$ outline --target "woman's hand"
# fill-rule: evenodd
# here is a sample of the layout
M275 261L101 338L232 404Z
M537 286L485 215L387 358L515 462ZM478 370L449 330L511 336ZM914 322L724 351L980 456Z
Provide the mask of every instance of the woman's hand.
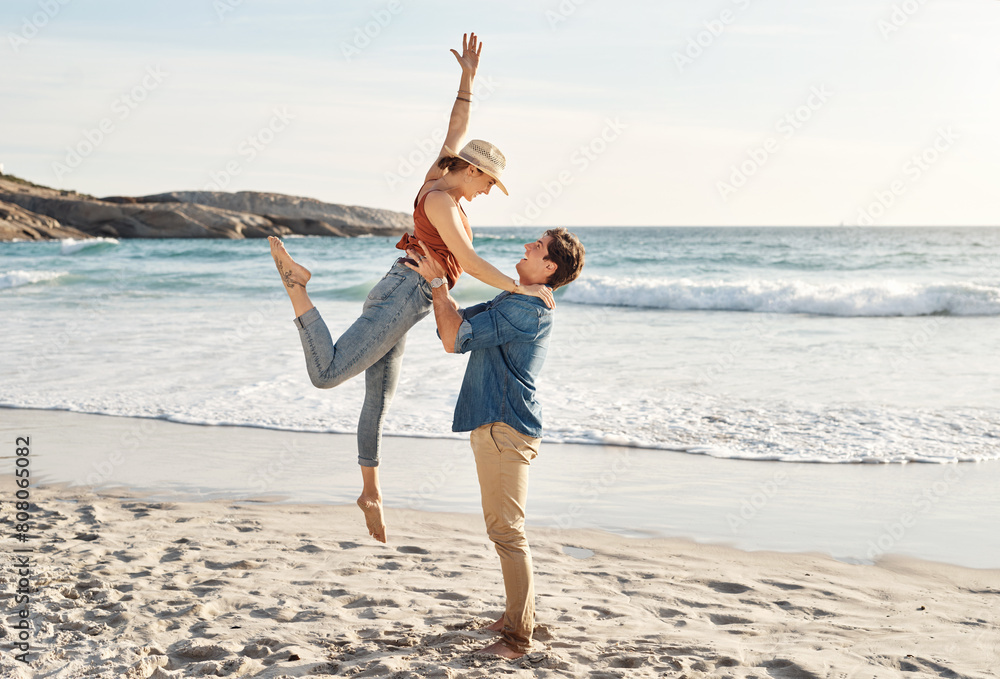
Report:
M534 285L520 286L519 294L523 294L540 298L545 303L547 307L551 309L555 308L554 298L552 289L543 284L532 284Z
M473 32L467 41L467 34L463 34L463 50L461 55L454 49L450 50L455 56L464 72L475 76L478 66L483 44L478 42L477 35Z

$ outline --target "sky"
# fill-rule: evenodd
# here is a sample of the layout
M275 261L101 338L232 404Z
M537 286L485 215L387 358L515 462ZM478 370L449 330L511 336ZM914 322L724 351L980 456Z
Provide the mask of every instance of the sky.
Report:
M409 212L423 175L440 148L461 71L449 49L460 48L463 32L475 31L484 43L469 137L493 141L508 158L503 180L511 195L480 196L467 208L474 226L674 226L997 225L1000 98L1000 2L984 0L794 0L563 0L495 3L392 0L345 2L254 0L5 0L0 7L0 160L6 172L49 186L103 196L203 189L268 191Z

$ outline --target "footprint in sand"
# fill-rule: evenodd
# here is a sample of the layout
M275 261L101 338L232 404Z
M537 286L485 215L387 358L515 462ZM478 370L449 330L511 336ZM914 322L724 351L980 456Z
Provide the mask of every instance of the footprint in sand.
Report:
M428 550L419 547L413 546L401 546L396 548L397 551L404 554L413 554L426 555L430 553Z
M786 590L798 590L805 589L805 587L800 585L789 583L784 583L776 581L764 580L764 584L768 584L781 589Z
M737 624L749 624L754 621L737 616L721 614L710 614L709 618L713 624L721 626Z
M533 629L533 639L540 641L549 641L554 639L554 634L551 628L543 624L536 624Z
M741 584L716 581L707 582L707 586L717 592L729 594L741 594L751 590L752 588Z
M181 560L188 550L179 548L172 548L165 550L164 555L158 560L162 563Z
M244 560L228 563L218 562L210 560L206 560L204 563L204 567L214 570L252 570L261 568L262 564Z
M365 608L369 607L373 608L384 607L399 608L401 604L390 598L376 598L367 596L363 596L355 601L344 606L345 609Z
M450 591L442 591L435 594L435 598L440 600L461 601L469 600L471 597L462 593Z
M637 668L647 664L649 660L646 656L638 655L627 655L617 655L611 658L609 665L614 668Z
M566 545L562 546L562 552L577 559L586 559L595 555L594 550L573 546Z
M207 660L220 659L234 652L234 651L217 644L207 643L195 640L186 640L174 645L174 648L168 648L168 654L173 655L189 660L195 660L202 661Z
M624 617L624 614L615 612L610 610L609 609L591 605L584 605L581 609L595 611L598 615L598 619L607 619L611 618Z

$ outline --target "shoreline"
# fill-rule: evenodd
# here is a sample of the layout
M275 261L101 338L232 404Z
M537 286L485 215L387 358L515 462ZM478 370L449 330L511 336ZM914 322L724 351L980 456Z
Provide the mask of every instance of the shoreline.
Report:
M659 450L543 442L541 454L532 465L528 514L529 528L594 529L626 537L682 538L749 551L766 550L789 553L819 552L848 563L873 563L890 554L981 569L1000 569L1000 547L992 537L1000 502L994 491L1000 482L1000 465L833 465L735 460ZM264 501L279 504L352 504L360 488L353 435L316 434L260 428L181 424L155 419L92 415L60 411L0 408L0 429L10 438L27 433L33 436L33 477L49 484L95 487L99 493L116 486L141 495L148 501ZM386 437L381 471L386 508L479 515L480 507L472 454L465 439ZM13 461L7 457L0 476L13 473ZM368 538L359 524L357 540Z

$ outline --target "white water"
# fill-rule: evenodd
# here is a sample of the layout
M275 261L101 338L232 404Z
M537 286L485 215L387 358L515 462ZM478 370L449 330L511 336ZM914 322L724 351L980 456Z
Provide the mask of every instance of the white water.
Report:
M695 281L688 279L613 278L605 276L591 276L568 288L564 300L583 304L643 307L668 310L743 311L791 314L800 313L847 317L872 316L922 316L940 314L967 316L1000 316L1000 286L970 282L954 283L916 283L890 279L873 282L814 282L797 279L764 280L760 279Z

